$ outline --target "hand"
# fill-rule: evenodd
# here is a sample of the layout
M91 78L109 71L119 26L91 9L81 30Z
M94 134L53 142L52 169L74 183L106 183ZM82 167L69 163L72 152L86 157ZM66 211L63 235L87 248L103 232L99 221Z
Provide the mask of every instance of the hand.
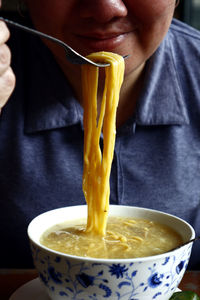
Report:
M10 35L9 31L6 25L3 21L0 21L0 113L2 108L6 103L13 91L15 86L15 76L10 66L11 60L11 54L10 50L6 44L5 44L7 41ZM1 5L1 0L0 2L0 7Z

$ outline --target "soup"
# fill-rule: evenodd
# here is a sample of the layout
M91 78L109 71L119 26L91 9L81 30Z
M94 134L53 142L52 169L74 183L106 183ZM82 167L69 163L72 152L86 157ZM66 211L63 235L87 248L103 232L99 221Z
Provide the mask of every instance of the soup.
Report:
M103 52L91 53L88 57L95 61L108 63L111 65L105 68L105 82L99 117L97 110L98 68L88 65L83 65L82 70L83 99L84 105L84 154L83 177L83 191L86 201L88 209L87 220L84 222L79 220L70 225L66 223L55 226L46 232L41 239L41 243L47 247L57 251L77 256L98 258L115 259L142 257L164 253L180 245L182 241L181 237L173 230L168 227L149 220L140 219L108 218L109 202L110 191L109 180L115 144L116 124L116 113L119 99L120 89L123 81L124 71L124 61L122 57L113 53ZM99 144L101 132L103 133L103 149L102 151Z
M82 220L77 220L72 223L62 223L51 228L42 235L41 239L41 243L45 246L54 250L68 254L77 256L110 259L117 259L143 257L161 254L170 250L180 245L182 241L182 239L180 235L168 226L160 224L150 220L142 219L133 219L117 217L109 217L108 220L106 233L104 237L86 231L86 221Z

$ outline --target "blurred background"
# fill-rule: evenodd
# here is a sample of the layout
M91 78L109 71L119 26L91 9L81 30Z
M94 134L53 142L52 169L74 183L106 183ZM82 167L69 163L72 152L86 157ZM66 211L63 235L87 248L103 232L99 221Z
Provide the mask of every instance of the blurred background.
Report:
M175 17L176 17L194 27L200 30L200 0L180 0L180 2L176 10Z
M175 13L175 17L192 26L200 30L200 0L180 0L180 2L177 8ZM26 8L23 4L23 0L2 0L2 10L1 8L2 15L7 16L12 16L16 19L17 18L16 13L18 14L25 15Z

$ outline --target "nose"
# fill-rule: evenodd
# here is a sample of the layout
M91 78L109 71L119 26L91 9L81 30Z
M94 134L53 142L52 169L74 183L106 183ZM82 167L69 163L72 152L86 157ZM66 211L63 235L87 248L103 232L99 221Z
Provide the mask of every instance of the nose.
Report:
M125 17L128 13L127 8L122 0L80 0L81 5L80 12L80 16L83 18L94 19L98 22L101 23L105 23L115 18Z

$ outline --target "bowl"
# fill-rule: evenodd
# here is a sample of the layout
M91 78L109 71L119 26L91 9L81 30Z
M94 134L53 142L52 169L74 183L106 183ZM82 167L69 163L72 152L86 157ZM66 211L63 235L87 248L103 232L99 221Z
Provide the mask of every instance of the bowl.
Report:
M87 216L87 206L83 205L56 209L46 212L34 218L28 227L28 234L34 263L39 275L41 281L51 299L56 300L70 299L79 300L101 300L106 299L119 300L148 300L152 299L163 300L168 300L176 290L183 276L188 264L192 247L192 243L166 253L148 257L125 259L101 259L81 257L69 255L52 250L44 246L40 242L40 238L45 231L55 225L67 221L83 218ZM143 218L152 220L169 226L177 231L182 236L183 241L187 241L195 237L194 229L185 221L175 216L159 211L144 208L116 205L110 205L109 216L119 216L133 218Z

